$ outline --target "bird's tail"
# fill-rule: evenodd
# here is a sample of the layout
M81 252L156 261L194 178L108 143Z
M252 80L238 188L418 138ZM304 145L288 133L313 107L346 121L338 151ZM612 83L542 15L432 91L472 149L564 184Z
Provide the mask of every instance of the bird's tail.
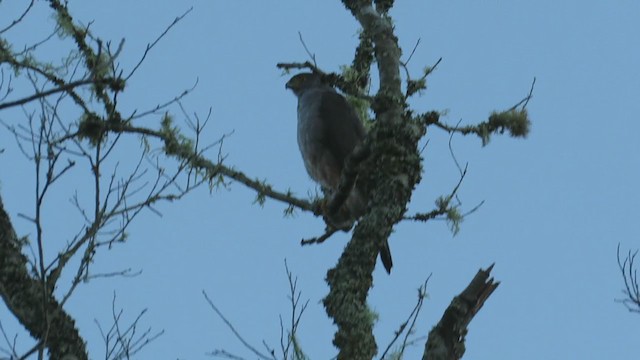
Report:
M348 208L352 218L356 219L364 214L366 211L367 204L364 197L357 187L352 190L352 191L346 201L347 208ZM390 274L393 265L392 258L389 246L386 240L380 250L380 257L386 271Z
M390 274L393 265L391 253L388 242L386 240L380 250L380 257L384 267L388 274Z

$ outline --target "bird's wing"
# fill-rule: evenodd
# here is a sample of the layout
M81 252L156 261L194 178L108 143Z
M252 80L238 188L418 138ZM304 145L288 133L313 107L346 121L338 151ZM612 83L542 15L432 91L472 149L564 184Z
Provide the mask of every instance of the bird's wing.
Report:
M362 142L366 134L364 127L355 110L351 104L341 95L332 90L330 91L324 91L321 96L321 101L319 109L319 115L323 122L324 133L322 139L323 144L331 153L340 164L343 164L346 157L350 155L355 147Z

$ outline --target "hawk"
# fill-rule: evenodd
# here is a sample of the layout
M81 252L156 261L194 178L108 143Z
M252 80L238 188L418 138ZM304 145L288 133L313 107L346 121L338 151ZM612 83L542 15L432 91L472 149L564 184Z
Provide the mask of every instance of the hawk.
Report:
M291 90L298 97L297 116L297 138L299 147L307 172L313 180L320 184L324 191L330 195L338 189L345 160L366 137L366 131L354 107L340 94L331 86L323 82L321 76L315 73L301 73L292 77L286 84L286 88ZM345 202L350 224L365 213L367 205L367 201L357 187L357 182ZM386 270L390 273L392 261L388 245L387 242L380 251L381 259Z

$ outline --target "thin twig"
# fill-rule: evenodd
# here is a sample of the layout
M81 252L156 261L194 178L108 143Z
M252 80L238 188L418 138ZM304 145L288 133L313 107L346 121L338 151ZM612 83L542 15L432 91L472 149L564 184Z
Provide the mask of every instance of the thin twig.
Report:
M640 313L640 282L638 276L637 270L635 267L635 261L639 251L632 252L629 250L624 260L621 259L620 252L620 244L617 245L617 260L620 271L622 275L625 287L623 291L625 298L623 299L616 299L616 302L622 303L631 312Z
M406 66L408 65L412 58L419 45L421 41L421 38L418 38L413 48L406 61L403 62L403 65Z
M223 321L226 325L232 332L238 340L240 340L243 345L261 359L266 360L271 360L272 358L264 354L259 351L245 340L226 317L222 313L213 303L211 299L210 299L207 294L203 289L203 295L210 306L214 311Z
M100 82L106 84L112 81L110 79L102 80L85 79L67 83L58 87L43 91L39 91L29 96L16 100L0 104L0 110L2 110L10 107L23 105L32 101L49 96L50 95L62 92L67 92L77 87L86 85L95 84L96 82Z
M427 296L426 289L429 281L432 275L430 274L425 281L418 289L418 299L414 307L405 321L401 324L396 332L395 331L394 337L387 346L380 357L381 360L385 359L386 354L388 353L393 345L400 337L405 332L405 336L398 354L398 358L402 358L404 350L408 344L408 337L413 331L420 311L423 305L425 297Z
M144 61L149 52L153 49L156 45L168 32L172 28L193 10L193 7L191 7L181 15L176 17L171 24L169 24L159 36L151 43L147 45L145 50L141 58L131 71L125 78L125 80L129 80L130 77L134 74Z
M317 69L317 65L316 58L315 54L311 53L306 44L300 31L298 31L299 39L305 50L308 55L313 62L314 65Z
M23 13L16 19L12 21L9 25L2 29L0 29L0 34L2 34L10 29L17 24L21 22L34 5L35 1L36 0L31 0L29 4Z
M463 171L458 161L453 149L452 144L452 143L454 132L451 132L449 137L448 146L450 154L461 176L463 173ZM457 128L458 127L462 120L461 118L458 123L457 123L455 127Z
M510 108L510 110L514 110L518 108L521 104L523 109L525 109L528 104L529 100L533 97L533 93L536 82L536 77L534 77L530 87L530 90L527 96Z

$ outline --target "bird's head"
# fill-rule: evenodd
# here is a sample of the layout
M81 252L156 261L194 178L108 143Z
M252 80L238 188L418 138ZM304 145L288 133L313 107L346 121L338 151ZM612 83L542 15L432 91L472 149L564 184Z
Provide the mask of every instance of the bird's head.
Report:
M307 90L311 88L317 87L322 85L321 78L319 74L311 73L300 73L295 75L286 83L285 87L293 92L296 96L300 96Z

